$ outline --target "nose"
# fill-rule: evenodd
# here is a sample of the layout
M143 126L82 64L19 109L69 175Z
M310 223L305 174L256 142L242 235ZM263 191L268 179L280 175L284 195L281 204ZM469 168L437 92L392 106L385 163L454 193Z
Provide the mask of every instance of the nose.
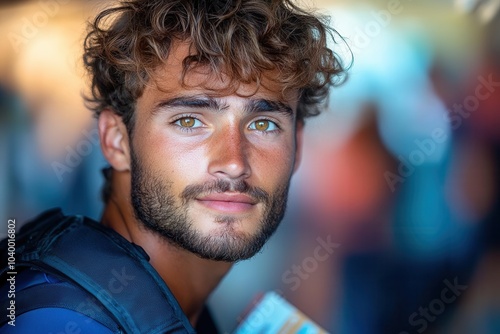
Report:
M230 126L220 130L219 133L212 138L212 142L210 156L210 160L208 168L208 172L212 175L218 178L223 178L235 180L248 178L251 174L251 170L248 158L248 142L242 129L240 129L236 126Z

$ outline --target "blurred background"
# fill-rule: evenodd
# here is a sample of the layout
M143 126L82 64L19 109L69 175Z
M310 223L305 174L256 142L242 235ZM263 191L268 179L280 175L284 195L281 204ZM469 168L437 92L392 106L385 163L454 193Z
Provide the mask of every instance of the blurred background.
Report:
M245 309L259 293L275 290L330 332L354 334L379 333L500 333L500 0L467 0L413 1L409 0L357 1L316 0L304 3L331 17L331 23L344 38L331 46L350 64L349 46L354 58L347 83L332 91L328 111L306 123L305 157L292 183L288 213L278 232L256 258L237 264L209 300L222 332L232 332ZM11 1L0 1L0 151L0 227L0 237L5 237L7 218L15 218L18 224L51 207L62 207L66 214L83 214L98 220L102 209L100 190L103 180L100 171L106 165L99 148L95 121L82 103L82 93L87 85L80 56L87 20L110 2L65 0Z

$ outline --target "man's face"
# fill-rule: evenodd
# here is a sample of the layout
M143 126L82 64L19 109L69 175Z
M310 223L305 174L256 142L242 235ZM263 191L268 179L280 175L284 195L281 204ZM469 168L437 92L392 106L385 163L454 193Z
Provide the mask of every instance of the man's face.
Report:
M130 145L131 151L132 202L136 216L146 228L164 237L169 241L204 258L232 262L254 256L276 229L284 214L290 178L296 166L297 140L296 118L297 94L291 94L283 99L279 87L266 80L258 90L256 84L240 85L235 94L214 96L210 89L225 85L220 79L200 72L189 72L184 80L188 87L182 85L179 80L182 70L182 61L189 50L181 44L173 52L164 66L157 71L156 84L149 84L137 102L134 129Z

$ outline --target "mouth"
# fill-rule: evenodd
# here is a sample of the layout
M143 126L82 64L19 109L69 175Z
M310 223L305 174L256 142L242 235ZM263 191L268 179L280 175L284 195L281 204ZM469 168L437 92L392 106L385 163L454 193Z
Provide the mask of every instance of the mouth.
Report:
M233 193L228 192L224 193L216 193L196 198L196 201L207 208L221 212L228 213L243 213L247 212L253 208L258 202L250 196L240 193Z

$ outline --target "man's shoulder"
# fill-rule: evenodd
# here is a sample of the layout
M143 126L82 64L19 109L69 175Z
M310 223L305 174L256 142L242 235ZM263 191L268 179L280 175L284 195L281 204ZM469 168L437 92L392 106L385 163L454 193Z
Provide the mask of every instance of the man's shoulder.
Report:
M120 331L114 331L91 318L75 311L62 308L41 308L24 313L17 317L14 326L7 324L0 328L0 334L13 334L50 333L54 334L65 333L83 333L106 334L114 334L123 333Z
M86 332L100 334L108 334L121 333L118 327L111 319L104 309L93 308L94 315L89 312L89 306L90 296L78 290L59 278L38 270L25 270L16 275L16 296L12 299L15 303L13 317L0 328L0 334L29 333L75 333ZM7 293L2 286L2 296L7 296ZM94 313L101 312L99 316Z
M28 315L36 309L63 308L80 313L99 322L120 327L126 332L146 332L152 330L164 330L174 333L195 333L172 293L149 262L149 258L142 248L128 241L116 232L82 216L64 216L60 210L50 210L23 227L16 241L17 250L15 267L21 273L35 269L47 275L60 278L63 282L32 285L22 294L16 293L16 306ZM36 280L38 276L34 275L31 279ZM39 300L35 308L34 300ZM4 269L3 276L8 273Z

